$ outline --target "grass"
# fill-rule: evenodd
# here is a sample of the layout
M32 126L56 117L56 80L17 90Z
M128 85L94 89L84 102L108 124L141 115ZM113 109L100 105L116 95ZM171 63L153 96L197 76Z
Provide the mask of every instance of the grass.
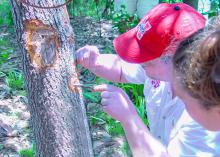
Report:
M34 143L32 146L32 148L28 149L24 149L19 151L18 153L20 156L21 157L35 157L35 152L36 148L34 147L36 147Z
M133 102L137 112L145 124L147 125L149 124L146 116L145 102L144 93L143 94L144 89L144 85L131 84L119 83L118 86L124 90L130 97L131 101Z
M5 81L5 82L13 91L13 89L18 90L24 90L24 75L22 71L18 69L15 69L11 66L9 65L11 64L10 59L14 52L14 48L12 46L11 48L10 42L4 35L0 35L0 79L6 80ZM6 62L7 64L7 70L5 70Z
M122 126L119 121L113 119L108 115L101 110L98 110L97 112L92 115L89 116L90 121L92 125L103 125L106 132L112 136L112 137L125 136L125 134ZM144 86L142 85L128 84L121 83L115 84L115 85L121 88L127 93L134 104L137 111L140 116L145 124L148 125L148 121L146 117L145 104L145 100L143 96L143 90ZM101 99L99 93L96 93L87 91L83 91L84 97L88 100L95 103L100 104ZM125 153L128 155L130 152L129 146L127 142L126 141L120 149ZM102 83L109 84L113 84L108 81L98 77L96 79L96 84L104 84Z
M101 15L105 8L107 1L108 0L97 1L99 0L87 0L87 2L86 2L83 0L76 0L72 1L68 6L68 9L70 16L88 16L96 18L99 18L103 15Z
M0 78L5 78L5 81L8 86L13 89L19 90L23 90L24 88L24 76L22 72L18 70L12 69L7 70L9 71L5 71L4 65L7 61L9 65L10 63L10 57L13 53L14 52L14 48L10 45L10 42L8 38L7 39L3 33L1 33L0 36ZM1 0L0 3L0 26L12 26L13 24L12 14L11 14L9 2L8 0Z
M0 26L3 25L9 26L13 25L13 20L10 8L9 1L10 0L1 0L0 3Z
M1 65L2 65L8 60L10 56L13 52L14 49L12 48L8 39L2 35L0 34L0 72L3 67Z
M9 71L6 76L5 80L7 85L11 88L17 90L23 90L24 88L24 76L22 72L19 72L12 70L13 71Z
M128 143L126 143L128 142L124 143L120 149L126 154L130 156L133 156L130 154L132 154Z
M101 100L100 99L99 93L93 93L86 91L84 91L83 94L84 98L91 101L92 102L97 103Z

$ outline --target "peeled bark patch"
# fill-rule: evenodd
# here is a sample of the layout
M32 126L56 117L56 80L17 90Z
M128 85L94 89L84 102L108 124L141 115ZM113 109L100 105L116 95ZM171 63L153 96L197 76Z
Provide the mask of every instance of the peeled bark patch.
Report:
M25 19L24 24L26 35L26 46L27 52L28 52L32 63L34 67L39 68L44 68L53 66L56 62L57 60L58 48L60 47L60 43L58 35L55 30L51 27L47 25L43 24L43 22L39 20L33 19L35 20L26 20Z

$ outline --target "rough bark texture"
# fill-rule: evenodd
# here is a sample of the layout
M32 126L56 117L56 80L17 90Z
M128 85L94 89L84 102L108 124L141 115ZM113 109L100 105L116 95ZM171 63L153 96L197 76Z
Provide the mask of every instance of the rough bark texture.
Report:
M72 27L70 25L69 17L65 6L57 9L40 9L27 6L20 3L14 0L10 0L18 39L22 50L23 62L29 102L34 134L36 138L37 157L89 157L93 156L91 141L84 103L83 104L81 91L71 86L71 83L78 81L74 64L73 54L75 50L74 45L74 36ZM31 4L43 6L52 6L66 2L63 0L29 0Z
M183 0L183 2L195 8L196 9L198 9L198 0Z

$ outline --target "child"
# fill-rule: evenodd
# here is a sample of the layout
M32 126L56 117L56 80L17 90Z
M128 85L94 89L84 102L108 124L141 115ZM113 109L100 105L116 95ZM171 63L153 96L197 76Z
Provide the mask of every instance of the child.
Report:
M184 103L173 93L172 78L172 61L173 55L179 43L185 38L196 32L205 26L205 21L204 17L191 7L182 3L171 4L163 3L158 5L148 12L138 25L137 27L121 35L114 40L115 50L119 56L111 54L99 54L97 48L93 46L87 46L78 50L76 57L78 63L87 68L99 76L111 81L120 82L127 82L139 84L144 84L144 93L146 100L146 106L147 114L150 125L150 133L137 114L132 103L124 91L114 86L108 85L95 86L95 90L101 92L103 110L115 119L120 121L124 129L131 149L134 156L172 156L176 157L183 156L220 156L220 150L216 146L216 141L219 135L215 133L209 132L203 128L191 118L185 110ZM177 146L176 143L182 143ZM209 141L205 140L207 137Z
M218 131L220 130L220 122L219 124L220 116L220 45L220 17L215 17L208 23L208 27L202 31L193 35L186 40L181 43L175 54L173 59L174 65L175 74L177 79L174 79L174 87L178 87L180 89L178 95L184 102L186 106L187 110L194 119L205 127L209 129L209 130Z

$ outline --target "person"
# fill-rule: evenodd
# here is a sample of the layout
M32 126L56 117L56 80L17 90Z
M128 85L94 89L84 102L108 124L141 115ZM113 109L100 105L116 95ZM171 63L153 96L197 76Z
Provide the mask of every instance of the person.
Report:
M117 87L110 85L98 85L93 90L101 92L103 110L115 119L121 122L123 127L133 155L138 157L145 156L172 156L176 157L187 156L220 156L220 150L217 144L219 137L219 133L208 131L192 119L186 110L183 101L177 97L173 90L172 82L173 72L173 68L172 59L178 44L187 37L205 27L205 18L191 7L183 3L177 3L173 4L161 3L156 6L146 14L137 26L129 31L117 37L114 41L114 46L118 55L110 54L100 54L96 46L86 46L77 50L76 57L77 62L97 75L108 80L116 82L126 82L138 84L144 84L144 93L146 101L146 109L149 122L149 129L147 128L138 115L132 103L129 98L123 90Z
M182 42L180 44L175 54L173 59L174 71L174 77L173 83L178 96L185 102L186 108L190 115L198 122L203 126L208 129L214 131L220 131L220 124L218 120L220 120L220 44L220 17L218 16L213 18L208 22L207 26L204 30L194 34Z

